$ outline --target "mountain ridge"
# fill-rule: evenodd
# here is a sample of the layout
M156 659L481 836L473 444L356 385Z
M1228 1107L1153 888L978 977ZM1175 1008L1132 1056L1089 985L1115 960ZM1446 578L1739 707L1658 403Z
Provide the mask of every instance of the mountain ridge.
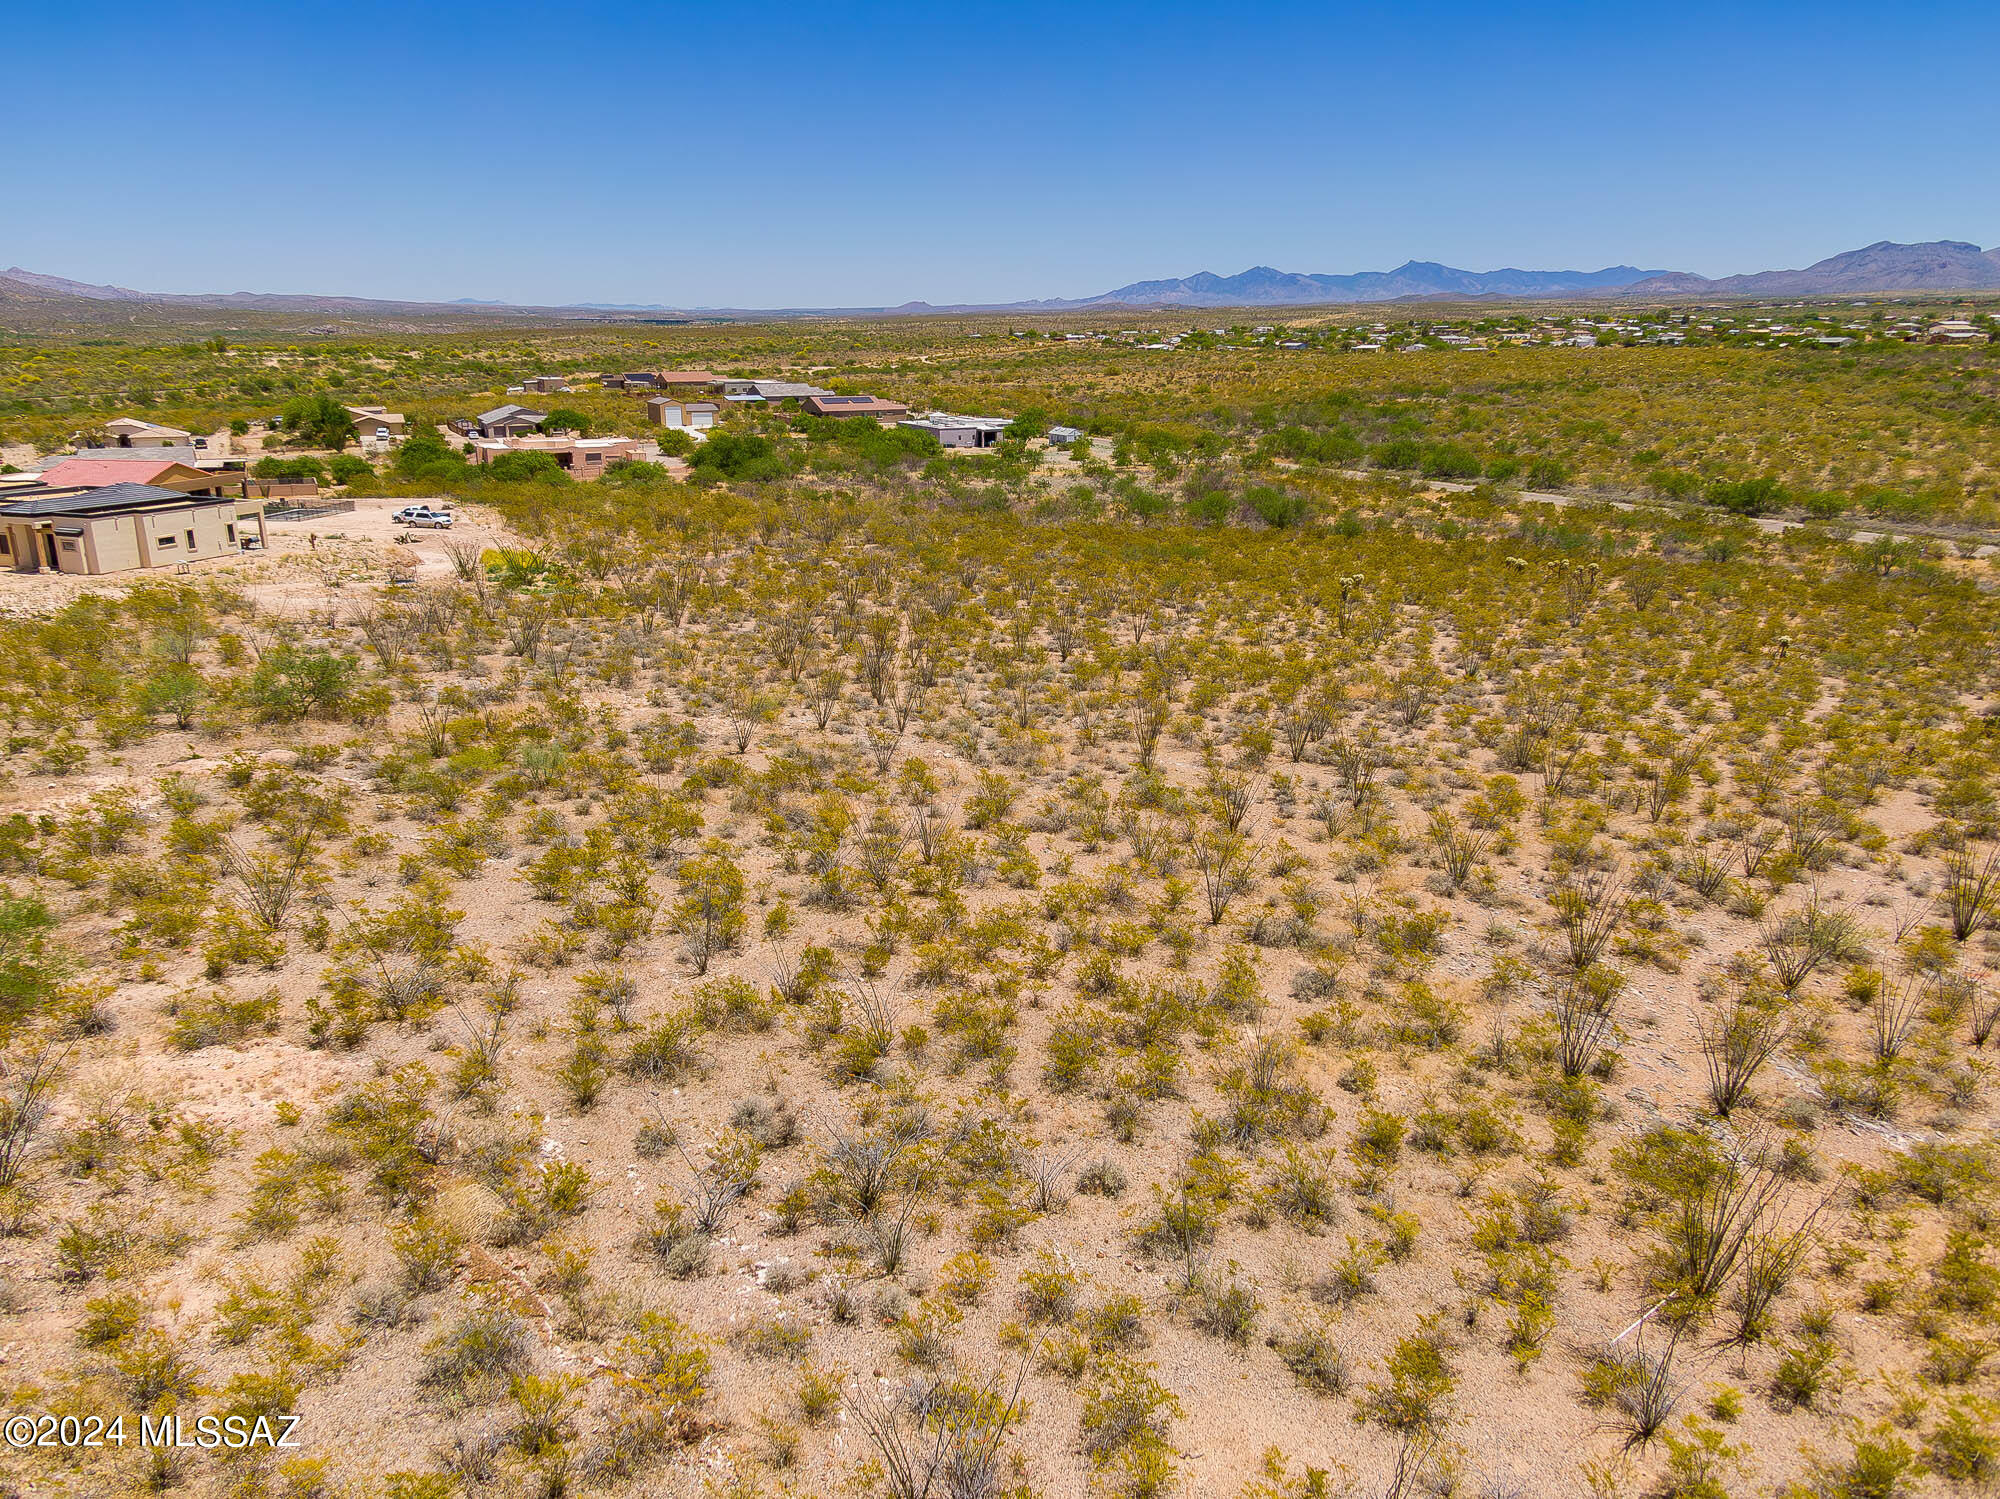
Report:
M1468 271L1438 263L1410 260L1390 271L1368 271L1338 275L1286 272L1260 265L1228 278L1204 271L1190 277L1132 283L1079 304L1160 305L1164 304L1206 306L1293 305L1310 302L1368 302L1440 295L1497 295L1534 296L1589 292L1677 273L1619 265L1591 271L1501 269L1487 272Z
M549 307L471 298L443 301L385 299L304 293L153 293L120 286L88 283L14 266L0 272L0 305L58 304L69 301L323 314L444 313L463 315L632 315L652 313L715 317L825 315L880 316L1166 308L1270 307L1485 298L1596 297L1655 298L1821 295L1907 291L2000 291L2000 251L1957 239L1905 244L1884 240L1799 268L1710 278L1691 273L1615 265L1592 271L1504 268L1474 272L1431 261L1409 260L1391 270L1332 274L1292 272L1261 264L1229 277L1205 270L1189 276L1136 281L1095 296L992 303L933 304L921 301L874 307L724 308L580 301Z

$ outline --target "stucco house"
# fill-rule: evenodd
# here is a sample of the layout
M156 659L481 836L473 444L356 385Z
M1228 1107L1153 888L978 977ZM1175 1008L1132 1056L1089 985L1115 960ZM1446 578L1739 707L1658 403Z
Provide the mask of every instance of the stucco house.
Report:
M923 416L900 421L898 426L930 433L945 447L988 448L995 446L1011 423L1011 418L999 417L961 416L933 411Z
M803 411L814 416L842 418L860 415L887 421L899 421L909 416L909 408L905 404L867 395L828 394L805 397L802 403Z
M547 417L547 412L535 410L516 404L508 403L479 414L473 421L480 438L499 439L520 436L534 431Z
M646 401L648 421L667 428L701 430L712 428L719 408L715 402L685 400L657 395Z
M472 455L476 463L486 465L509 453L547 453L575 480L596 480L612 463L622 460L656 461L660 455L657 443L650 440L619 437L579 437L572 435L540 435L503 438L476 438L472 444Z
M152 461L136 454L122 460L80 456L65 458L45 469L38 476L39 483L53 489L89 489L134 484L170 489L186 494L220 495L227 484L240 493L242 475L203 470L169 457Z
M109 445L123 448L192 446L191 434L187 431L157 424L131 417L121 417L106 423L104 429L110 440Z
M712 383L716 392L732 400L754 399L769 402L799 401L812 396L827 396L833 392L805 382L771 379L726 377Z
M405 430L404 414L391 412L383 406L345 406L352 419L357 436L364 444L372 440L383 441L402 436Z
M175 489L136 483L118 483L101 487L42 493L0 504L0 564L18 572L52 571L91 575L188 563L237 554L252 537L258 547L267 543L260 507L235 498L190 495Z

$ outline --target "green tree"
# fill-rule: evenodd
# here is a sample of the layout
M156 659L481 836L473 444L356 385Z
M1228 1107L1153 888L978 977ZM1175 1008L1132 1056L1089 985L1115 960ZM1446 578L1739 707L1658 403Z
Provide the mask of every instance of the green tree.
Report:
M43 902L35 897L17 898L0 886L0 1039L4 1039L20 1024L33 1018L51 1000L69 970L66 960L51 938L56 919Z
M198 671L186 664L170 663L154 673L146 680L141 697L142 706L148 714L171 713L178 729L191 727L195 714L208 693L207 683Z
M295 721L311 715L329 716L339 711L352 693L360 670L354 657L337 655L323 649L303 649L281 644L265 654L245 686L245 697L261 716L273 721Z
M567 480L569 476L552 454L544 452L507 452L498 456L486 466L492 479L504 482Z
M760 435L718 432L712 434L693 456L692 467L699 475L742 480L766 480L780 478L785 471L785 463L771 439Z
M249 469L253 477L283 481L310 480L316 483L324 482L327 470L318 458L309 457L265 457L258 459Z
M714 954L733 945L744 928L745 879L721 842L712 839L699 854L684 861L677 876L682 895L672 911L675 927L688 938L688 951L698 973L705 974Z
M1026 439L1045 435L1050 424L1049 414L1041 406L1030 406L1021 409L1014 417L1007 430L1007 436Z
M573 432L580 436L589 436L592 429L591 419L585 414L572 408L558 407L550 411L539 427L544 433Z
M466 467L464 455L434 431L425 430L414 433L397 450L393 466L396 473L406 479L441 480L463 474Z
M340 450L353 437L353 417L339 401L329 394L321 392L295 397L284 406L281 415L285 430L306 443Z

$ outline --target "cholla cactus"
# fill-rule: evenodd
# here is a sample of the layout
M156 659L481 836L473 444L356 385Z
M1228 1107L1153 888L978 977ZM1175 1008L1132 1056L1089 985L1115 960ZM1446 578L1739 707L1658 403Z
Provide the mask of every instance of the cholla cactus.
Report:
M1340 575L1337 580L1339 589L1337 612L1338 629L1343 636L1346 632L1349 604L1357 596L1365 580L1361 574Z

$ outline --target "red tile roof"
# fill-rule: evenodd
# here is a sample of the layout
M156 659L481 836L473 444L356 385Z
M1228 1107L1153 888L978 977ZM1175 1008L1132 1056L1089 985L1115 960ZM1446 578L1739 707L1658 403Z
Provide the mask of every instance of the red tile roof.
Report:
M170 459L153 464L142 460L111 460L72 458L64 460L42 474L42 481L51 486L101 487L119 483L152 483L162 474L186 467Z

